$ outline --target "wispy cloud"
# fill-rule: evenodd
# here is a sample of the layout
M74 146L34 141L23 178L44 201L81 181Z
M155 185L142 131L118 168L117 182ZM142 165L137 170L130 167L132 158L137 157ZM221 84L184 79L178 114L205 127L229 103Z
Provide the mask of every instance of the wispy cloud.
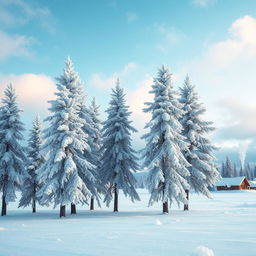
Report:
M108 76L104 74L100 73L96 73L92 74L90 79L89 80L90 84L91 84L96 87L102 89L108 89L115 86L117 78L120 78L121 80L129 75L132 71L136 70L138 66L137 64L133 62L130 62L124 66L123 69Z
M138 15L134 12L127 12L126 15L126 19L128 23L132 23L136 21L137 19L138 21Z
M172 27L169 27L163 24L155 24L154 26L154 30L160 37L160 41L159 39L156 43L156 48L161 51L163 52L167 52L172 46L177 45L181 42L186 39L186 37L183 33L179 32L176 28Z
M54 30L55 19L48 8L44 6L39 6L35 3L29 3L23 0L0 0L0 26L7 28L20 25L24 25L32 21L38 22L41 27L45 28L48 32L53 32Z
M29 47L34 40L33 38L24 36L22 35L11 35L6 33L2 31L0 31L0 61L3 60L7 59L11 57L18 56L27 57L31 57L32 53L29 49Z
M9 30L14 27L25 26L32 22L36 23L39 26L49 32L54 32L54 28L55 20L49 9L47 7L39 5L35 2L30 2L23 0L0 0L0 61L6 60L11 57L30 57L34 54L31 49L32 44L37 41L34 37L26 36L28 35L15 34Z
M192 0L192 4L196 6L203 7L207 7L215 3L217 0Z

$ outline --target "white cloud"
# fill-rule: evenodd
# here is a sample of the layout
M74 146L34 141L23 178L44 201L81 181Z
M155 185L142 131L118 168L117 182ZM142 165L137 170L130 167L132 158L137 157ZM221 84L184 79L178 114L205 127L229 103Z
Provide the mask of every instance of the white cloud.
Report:
M31 115L35 116L38 113L45 113L50 105L46 101L53 99L55 90L55 84L51 78L45 75L39 74L34 74L12 75L0 75L0 97L3 98L3 93L5 88L7 84L13 83L16 90L18 103L23 110L26 115Z
M136 70L138 66L137 64L133 62L129 62L128 64L124 66L124 67L121 71L113 73L112 75L108 76L104 74L100 73L96 73L92 74L90 79L89 80L90 84L91 84L96 87L102 89L108 89L114 87L116 83L117 78L120 78L121 80L128 76L132 71Z
M229 37L225 40L214 44L209 47L208 52L206 56L206 60L217 67L224 67L239 59L255 58L256 54L256 19L252 17L247 15L237 20L233 23L229 29Z
M152 94L149 93L150 89L151 91L151 86L153 82L153 78L148 75L146 75L144 79L141 81L137 83L137 85L136 89L132 90L128 90L126 94L127 98L127 104L129 107L129 111L133 112L131 113L131 119L133 122L134 127L140 132L133 134L133 138L136 146L137 147L141 148L141 139L140 139L143 133L145 133L144 127L146 123L150 120L150 114L148 113L144 113L143 110L146 107L144 103L147 102L152 102L153 98Z
M255 74L256 58L256 18L247 15L234 21L231 25L227 32L227 36L224 40L210 44L206 48L202 56L185 64L182 69L181 73L184 78L187 73L192 75L192 80L196 85L196 87L201 97L207 108L207 112L206 116L209 120L213 120L217 129L214 138L215 142L224 145L232 145L234 141L252 139L256 133L256 123L253 117L256 112L255 96L256 94L256 78Z
M254 139L256 132L256 119L252 118L256 112L256 105L249 102L241 102L236 99L226 98L219 102L219 106L220 114L221 116L225 111L224 119L222 120L222 124L220 124L220 129L216 133L217 138L221 141L224 141L236 139L239 140Z
M143 108L145 108L144 102L151 102L153 98L151 93L150 95L149 91L151 90L151 86L153 82L153 79L148 75L146 75L145 79L141 81L137 84L137 88L135 90L131 90L127 91L127 102L129 106L129 110L132 111L132 118L136 124L140 129L143 129L145 122L149 121L149 114L143 112Z
M11 35L6 33L2 31L0 31L0 61L6 59L10 57L17 56L30 57L32 54L30 50L29 51L29 47L33 41L33 39L32 38L20 35Z

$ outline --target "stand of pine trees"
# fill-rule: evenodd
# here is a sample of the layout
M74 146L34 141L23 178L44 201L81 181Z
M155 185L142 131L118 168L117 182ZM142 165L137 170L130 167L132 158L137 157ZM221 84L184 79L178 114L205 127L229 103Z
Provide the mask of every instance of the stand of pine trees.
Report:
M206 137L207 133L213 130L212 123L202 120L202 115L205 111L188 77L179 92L174 89L172 82L172 75L167 67L163 66L159 69L152 85L153 102L147 102L144 111L151 114L151 119L146 125L147 132L142 138L146 141L146 146L141 152L144 161L142 168L138 164L137 152L132 147L131 134L138 131L131 124L129 108L126 104L124 89L120 87L119 79L112 91L106 119L103 123L100 119L99 107L94 99L89 107L87 104L83 84L74 68L72 61L68 56L63 72L56 80L56 86L55 99L50 101L50 114L44 121L44 130L39 117L36 118L30 131L27 148L20 145L23 139L23 124L20 120L20 111L17 105L15 91L12 85L7 86L0 113L0 191L2 195L2 216L7 214L7 203L16 200L16 191L21 190L20 207L32 206L32 212L36 213L36 205L59 207L59 217L66 217L66 206L70 206L71 214L77 214L76 204L88 204L90 210L95 210L95 201L99 207L102 200L108 207L113 200L114 212L119 212L119 194L120 190L134 202L141 199L136 190L136 180L133 173L144 167L148 169L147 187L150 194L149 205L161 201L163 213L169 213L169 205L175 202L184 204L184 210L188 210L189 190L193 190L210 198L209 189L220 177L215 164L214 153L216 149ZM232 165L228 158L222 166L222 176L230 175L234 176L240 171ZM254 178L255 170L251 170L249 164L241 171Z
M232 162L230 158L227 156L225 160L225 161L222 162L221 167L219 171L222 177L227 178L236 177L247 176L245 177L249 180L253 180L256 179L256 166L253 167L251 164L247 163L243 164L244 165L239 168L237 168L236 164Z

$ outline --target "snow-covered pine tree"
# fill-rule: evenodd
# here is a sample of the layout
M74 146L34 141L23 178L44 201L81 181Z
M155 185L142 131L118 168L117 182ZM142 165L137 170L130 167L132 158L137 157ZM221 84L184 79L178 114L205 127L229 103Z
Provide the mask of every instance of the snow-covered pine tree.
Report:
M181 134L182 126L179 121L182 115L181 105L178 101L176 97L177 94L173 87L171 80L171 74L167 68L163 66L158 70L158 76L154 79L154 83L150 92L154 95L154 101L150 103L145 103L148 107L144 109L144 112L148 112L152 114L150 122L146 124L145 128L149 128L149 132L142 137L142 138L146 140L146 148L142 151L142 155L145 159L144 166L149 169L148 184L148 188L151 195L149 201L149 206L160 200L163 202L163 213L168 213L168 201L169 199L171 204L173 201L186 203L187 201L185 190L189 187L188 183L186 179L190 174L187 168L190 166L184 157L182 151L186 150L187 146L185 139Z
M42 136L42 124L39 116L37 116L33 123L33 127L30 131L29 140L28 138L27 158L28 160L26 168L29 175L24 181L22 188L22 195L19 203L19 207L26 207L32 204L32 212L35 213L36 211L36 203L38 200L37 196L37 192L41 186L41 185L37 177L37 171L45 161L45 157L41 153L41 147L43 143Z
M180 90L180 98L179 100L182 105L183 115L180 121L183 127L182 135L186 138L186 142L188 143L188 148L183 152L186 159L191 165L188 169L190 173L188 180L191 189L192 189L197 193L199 193L211 198L210 193L208 188L213 186L220 178L220 175L214 162L215 158L213 153L218 149L211 144L210 140L205 137L208 133L214 130L212 126L212 122L207 122L202 120L202 116L206 110L199 101L198 95L195 91L195 87L191 83L189 78L187 75L183 86ZM188 210L188 204L184 204L184 210ZM187 189L187 199L189 192Z
M236 164L234 163L233 167L234 171L234 175L236 175L233 177L238 177L239 175Z
M227 155L226 159L225 166L226 177L235 177L233 165L229 157Z
M79 115L81 101L76 96L75 87L79 80L73 76L69 68L69 61L67 61L63 77L58 80L56 96L55 100L50 101L51 105L49 109L52 115L46 118L46 121L49 121L49 127L44 132L44 136L45 142L42 148L43 152L47 153L48 157L46 161L42 166L40 172L39 177L44 183L38 192L41 204L46 205L53 202L55 206L60 204L60 217L65 216L65 206L70 203L72 204L81 203L87 203L92 194L87 185L81 177L81 172L86 178L89 183L94 184L96 179L91 170L95 167L84 158L84 151L89 149L86 136L82 128L85 121Z
M72 61L70 57L68 57L65 62L66 66L62 75L57 79L58 83L66 87L70 92L72 97L76 103L80 119L82 119L83 123L82 130L86 138L86 146L83 151L83 157L89 164L87 169L79 168L78 173L81 178L92 195L96 199L99 205L99 198L97 192L98 185L99 183L97 178L97 174L95 166L93 165L94 161L94 156L92 152L95 147L94 142L92 138L94 133L93 124L90 111L85 104L85 94L83 88L82 82L80 81L78 73L75 70ZM71 214L76 214L76 207L75 203L71 203ZM95 177L94 182L88 178L87 172L90 172L91 175ZM91 163L91 167L89 167Z
M241 165L240 169L239 174L240 177L245 176L243 167Z
M114 193L114 212L118 212L118 194L120 189L124 191L125 196L129 196L133 202L136 200L140 200L139 196L136 191L135 186L136 181L132 173L138 169L137 161L137 157L135 156L135 152L132 148L131 143L131 132L136 132L137 130L131 126L131 122L128 118L132 112L128 112L128 106L125 105L125 95L123 89L119 85L119 79L117 82L115 89L112 89L112 98L109 104L109 107L106 111L108 115L107 120L103 124L103 139L102 152L103 150L102 163L100 173L103 186L107 186L108 188L104 201L108 206L113 197L113 191Z
M101 159L102 153L101 149L102 145L102 124L100 119L99 118L100 113L99 112L99 108L100 108L96 103L96 101L94 97L91 104L89 108L90 112L91 125L91 130L92 132L90 138L88 139L93 141L89 141L89 145L91 145L91 148L92 160L95 167L95 172L97 175L97 180L100 181L100 175L99 171L101 166ZM90 205L90 210L94 210L94 198L92 195ZM101 186L97 186L97 189L99 193L104 193L104 189L101 188Z
M221 171L220 173L222 177L227 177L225 175L226 173L225 168L225 164L222 160Z
M28 175L24 167L26 160L25 151L23 147L20 143L23 139L22 133L24 130L23 124L20 120L20 113L21 111L18 107L16 100L16 96L15 91L11 83L4 91L5 96L2 101L4 105L1 107L0 118L0 190L2 193L2 211L1 215L3 216L7 214L7 204L10 202L15 201L16 197L15 193L17 189L20 191L23 180L28 177Z
M249 180L252 180L253 178L252 171L251 167L249 163L248 162L245 166L244 170L246 178Z
M253 170L253 179L256 179L256 165Z

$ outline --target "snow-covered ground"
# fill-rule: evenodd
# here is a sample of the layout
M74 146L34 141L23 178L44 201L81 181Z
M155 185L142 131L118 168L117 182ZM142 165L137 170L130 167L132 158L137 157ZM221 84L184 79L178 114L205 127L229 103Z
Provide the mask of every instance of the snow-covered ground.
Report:
M185 212L173 205L169 215L161 215L161 205L157 204L153 207L147 208L148 195L146 191L139 190L142 201L134 204L120 196L120 213L113 213L112 208L108 209L104 207L93 212L88 211L88 206L78 207L78 214L74 216L69 215L64 219L58 219L58 209L38 208L38 213L32 214L29 208L23 209L17 209L15 204L8 205L8 216L0 217L0 256L7 256L132 256L242 256L256 256L256 191L213 192L213 201L197 195L191 195L190 212Z

